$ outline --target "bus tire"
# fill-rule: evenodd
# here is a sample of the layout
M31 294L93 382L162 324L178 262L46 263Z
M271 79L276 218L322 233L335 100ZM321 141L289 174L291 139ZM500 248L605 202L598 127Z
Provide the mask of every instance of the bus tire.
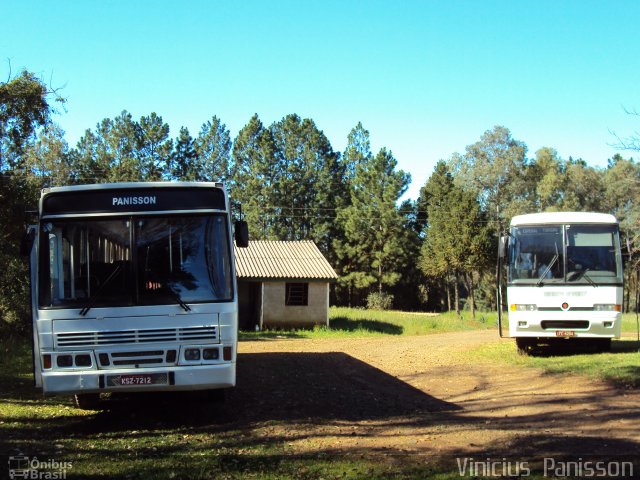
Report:
M74 399L76 407L80 409L87 410L99 410L101 406L100 399L100 394L94 393L89 394L78 394L74 395Z
M213 389L207 390L203 392L203 396L204 400L211 402L218 403L222 403L226 401L227 393L227 389L222 388L220 389Z
M596 339L594 340L596 352L601 353L605 352L609 352L611 349L611 338L599 338L601 339Z
M530 347L532 347L533 346L535 342L531 339L527 338L516 338L516 346L518 354L523 355L528 355L529 353Z

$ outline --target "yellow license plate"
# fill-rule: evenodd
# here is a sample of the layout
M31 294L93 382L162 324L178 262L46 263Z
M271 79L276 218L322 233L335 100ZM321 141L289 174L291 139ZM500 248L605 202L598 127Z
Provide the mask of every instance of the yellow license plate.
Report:
M556 332L556 336L559 337L567 337L565 338L571 337L575 337L576 335L575 331L559 330L557 331Z

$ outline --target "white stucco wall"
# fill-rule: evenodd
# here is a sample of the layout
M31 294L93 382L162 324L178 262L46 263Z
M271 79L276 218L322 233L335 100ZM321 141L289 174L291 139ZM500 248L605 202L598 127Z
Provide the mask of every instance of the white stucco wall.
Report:
M325 282L308 282L308 306L285 306L286 282L263 282L263 288L262 323L263 327L285 326L290 327L320 325L327 325L328 320L329 284Z

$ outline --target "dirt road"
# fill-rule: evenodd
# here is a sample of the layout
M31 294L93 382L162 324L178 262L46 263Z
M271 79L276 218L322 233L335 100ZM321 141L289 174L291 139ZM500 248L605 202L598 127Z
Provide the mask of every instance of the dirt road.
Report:
M353 454L391 453L441 455L539 456L544 455L640 455L640 392L623 391L576 376L547 376L536 370L512 366L474 364L461 360L456 353L480 344L501 341L493 330L412 337L389 337L370 339L272 340L241 342L238 366L238 386L227 401L229 420L239 426L245 425L256 438L277 438L286 442L296 453Z

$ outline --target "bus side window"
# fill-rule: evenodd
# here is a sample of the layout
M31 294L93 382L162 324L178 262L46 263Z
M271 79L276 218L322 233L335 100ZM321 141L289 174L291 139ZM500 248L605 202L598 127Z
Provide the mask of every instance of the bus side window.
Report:
M55 233L49 233L48 237L49 241L49 259L50 281L51 303L54 304L60 299L59 293L61 290L60 286L61 276L61 255L58 254L58 239Z

